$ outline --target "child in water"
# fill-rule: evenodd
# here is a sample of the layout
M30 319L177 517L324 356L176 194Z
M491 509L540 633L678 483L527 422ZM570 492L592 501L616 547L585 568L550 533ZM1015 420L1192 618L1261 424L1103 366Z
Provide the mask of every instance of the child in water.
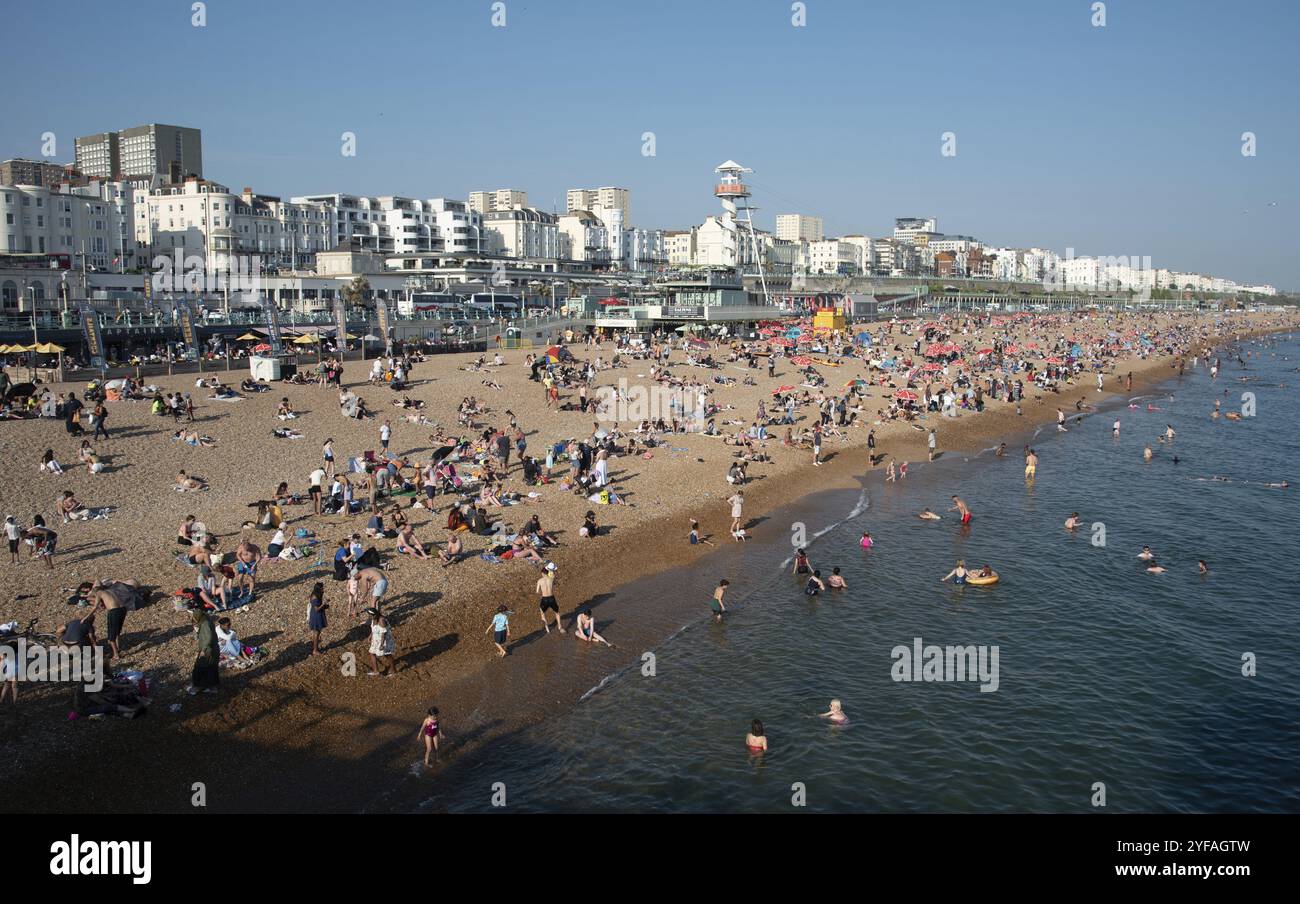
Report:
M819 718L823 718L827 719L834 724L841 725L848 724L849 720L847 716L843 711L840 699L834 699L830 701L830 707L828 712L819 714Z
M417 738L423 738L425 746L424 765L429 768L431 755L437 756L440 732L439 721L439 711L437 707L430 707L417 733Z

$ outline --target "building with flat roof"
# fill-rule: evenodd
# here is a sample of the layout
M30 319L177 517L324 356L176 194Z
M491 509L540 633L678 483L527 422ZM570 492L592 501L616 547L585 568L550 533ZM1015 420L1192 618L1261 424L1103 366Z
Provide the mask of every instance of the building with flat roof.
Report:
M593 211L597 208L616 209L622 211L622 227L625 228L631 225L630 208L630 193L628 189L616 187L603 187L594 189L569 189L566 194L566 212L589 210Z
M824 239L824 226L822 218L797 214L781 214L776 217L776 238L788 241L796 241L819 242Z
M179 182L190 176L202 177L201 131L196 128L151 123L118 131L100 133L75 138L76 166L87 178L112 179L116 180L159 175L171 181Z
M502 210L510 210L517 207L524 208L528 207L528 196L526 191L514 189L499 189L490 191L478 191L470 192L468 201L470 210L480 214Z

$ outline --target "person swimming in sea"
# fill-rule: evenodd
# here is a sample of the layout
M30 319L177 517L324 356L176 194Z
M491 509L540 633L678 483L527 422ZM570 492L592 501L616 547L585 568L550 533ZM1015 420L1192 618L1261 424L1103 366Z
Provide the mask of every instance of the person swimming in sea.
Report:
M870 550L874 545L874 541L869 532L870 531L864 531L860 543L860 547L864 550Z
M1147 565L1145 569L1147 573L1151 573L1156 574L1163 573L1167 570L1158 564L1153 558Z
M954 584L959 585L964 585L967 579L968 573L963 560L958 560L953 570L948 573L945 577L941 578L941 582L946 582L951 578Z
M828 712L819 714L819 718L824 718L837 725L846 725L850 722L843 710L840 699L834 699L830 701Z
M1154 560L1155 557L1149 546L1143 546L1141 551L1136 558L1147 561Z
M849 588L847 583L841 574L841 570L839 566L835 566L832 570L832 575L828 578L826 584L832 589L841 590Z
M810 574L812 569L805 551L803 548L799 548L794 558L792 573L797 575Z
M750 754L755 755L763 754L768 751L768 743L762 721L758 719L754 719L751 723L751 728L745 739L746 746Z
M1202 575L1206 575L1210 573L1209 572L1208 565L1204 559L1198 559L1198 573Z
M820 576L820 570L813 572L809 578L805 586L805 594L809 596L816 596L825 591L827 586L822 580Z
M941 520L941 515L937 514L927 508L916 516L921 520L934 521Z
M1080 521L1080 517L1078 512L1074 512L1065 520L1064 525L1065 529L1069 531L1074 531L1079 527Z

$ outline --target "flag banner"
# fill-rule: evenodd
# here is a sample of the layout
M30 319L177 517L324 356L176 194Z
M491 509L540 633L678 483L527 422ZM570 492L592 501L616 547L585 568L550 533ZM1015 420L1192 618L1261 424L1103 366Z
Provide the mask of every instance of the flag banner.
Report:
M347 336L346 303L344 299L340 298L336 298L334 303L337 334L336 346L341 354L347 348Z
M83 337L88 349L91 365L97 367L102 367L104 363L104 356L100 326L97 314L89 304L83 302L80 306L80 314L82 323Z
M272 355L277 356L283 354L284 350L278 319L278 308L272 300L268 299L264 304L268 340L272 350Z
M194 350L199 349L193 319L192 309L188 302L180 302L178 316L183 338L188 348Z

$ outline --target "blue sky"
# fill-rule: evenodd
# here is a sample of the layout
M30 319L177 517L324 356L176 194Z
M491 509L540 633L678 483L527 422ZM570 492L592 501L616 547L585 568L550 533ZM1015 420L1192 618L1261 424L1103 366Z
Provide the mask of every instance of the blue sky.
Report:
M1300 289L1300 256L1293 251L1300 207L1300 72L1295 62L1300 4L1289 0L1109 0L1105 27L1092 27L1092 0L933 0L927 3L806 0L807 25L794 28L790 0L505 0L506 27L491 26L491 0L357 3L344 0L207 0L207 27L193 28L187 0L133 0L128 4L49 0L7 8L6 63L12 79L0 112L0 156L39 156L41 132L59 136L59 159L71 159L74 136L153 121L201 127L206 175L230 186L285 196L321 192L463 197L473 189L524 188L538 208L563 207L565 189L615 184L631 188L634 223L681 229L715 212L712 168L729 157L751 167L760 225L785 211L821 215L829 233L889 234L894 216L938 216L942 231L974 235L990 243L1152 258L1153 264ZM339 154L344 130L357 135L356 157ZM957 156L940 155L942 133L956 133ZM1243 157L1241 134L1256 134L1257 156ZM641 135L655 132L656 156L643 157Z

